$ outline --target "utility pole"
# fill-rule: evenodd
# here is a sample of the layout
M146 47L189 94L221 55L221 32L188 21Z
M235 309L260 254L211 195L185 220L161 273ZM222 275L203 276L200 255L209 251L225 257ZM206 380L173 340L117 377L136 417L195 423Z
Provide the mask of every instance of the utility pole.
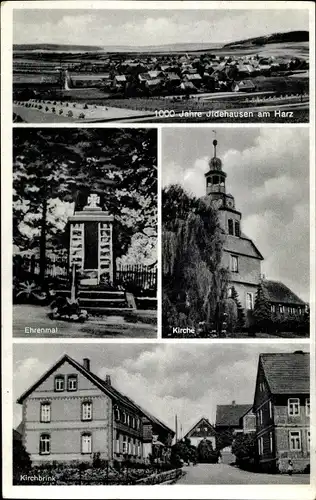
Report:
M178 441L178 424L177 415L175 415L175 443L179 442Z

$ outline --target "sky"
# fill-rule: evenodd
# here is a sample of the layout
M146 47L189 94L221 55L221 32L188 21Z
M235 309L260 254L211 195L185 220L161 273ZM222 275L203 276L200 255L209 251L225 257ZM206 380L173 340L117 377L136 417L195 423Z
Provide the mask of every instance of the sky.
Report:
M210 10L204 9L192 10L119 10L79 9L76 3L76 9L72 10L50 9L14 9L14 28L13 39L15 44L32 43L51 43L89 45L127 45L131 46L156 45L175 43L222 43L279 32L283 32L295 30L309 30L307 8L293 10L289 9L283 10Z
M274 345L260 344L213 344L183 343L111 344L92 344L15 344L13 354L13 402L19 397L66 353L80 363L86 357L90 359L92 372L103 378L110 373L112 385L174 429L175 415L177 414L179 422L179 430L182 424L183 435L203 416L209 419L211 423L215 422L217 404L230 404L234 400L239 404L253 404L254 393L259 353L308 351L308 343L287 345L283 344ZM21 422L21 405L14 403L14 428Z
M278 128L220 128L215 131L218 142L217 155L222 159L223 165L222 169L227 173L226 191L234 196L236 209L242 212L241 229L255 244L263 256L262 271L267 279L281 281L305 301L309 301L309 209L309 141L307 128ZM199 196L205 195L205 181L204 174L208 169L208 161L213 155L212 142L215 136L211 128L164 128L162 135L162 184L165 186L176 183L181 184L187 191Z

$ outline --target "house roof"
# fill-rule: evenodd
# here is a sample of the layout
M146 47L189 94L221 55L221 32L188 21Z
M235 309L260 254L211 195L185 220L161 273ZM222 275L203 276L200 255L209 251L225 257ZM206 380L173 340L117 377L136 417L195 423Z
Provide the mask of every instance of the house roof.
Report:
M161 79L157 78L154 79L148 80L146 82L147 87L148 86L155 86L160 84L161 83Z
M200 80L202 79L200 75L196 73L192 73L194 74L187 74L186 77L188 80Z
M17 401L18 403L22 404L25 399L47 378L58 368L65 362L67 362L77 369L78 371L93 383L103 392L112 399L119 402L127 407L142 413L146 417L153 423L174 435L174 431L169 428L162 422L122 393L116 389L111 385L104 383L106 382L89 370L86 370L83 365L82 365L66 354L56 363L34 384L24 393L20 397Z
M305 394L309 394L310 390L310 357L309 353L300 351L289 353L278 353L260 354L259 361L259 366L261 364L267 383L272 394L295 394L300 393Z
M117 81L123 81L121 82L125 81L124 82L126 81L126 76L124 75L116 75L115 78Z
M302 300L284 284L280 282L276 281L267 280L263 280L262 285L265 289L268 300L273 303L284 304L300 305L305 306L305 302Z
M202 417L198 422L191 427L189 431L185 434L184 438L189 437L195 431L198 426L203 425L207 426L210 430L214 431L214 433L216 432L215 429L206 417Z
M254 88L255 86L255 85L252 80L243 80L237 83L237 85L241 88Z
M239 420L248 410L252 408L252 404L230 404L228 405L217 405L216 412L216 426L239 426Z
M224 250L238 254L247 256L263 260L263 257L257 248L251 240L247 238L243 237L237 238L231 235L225 235L224 246Z

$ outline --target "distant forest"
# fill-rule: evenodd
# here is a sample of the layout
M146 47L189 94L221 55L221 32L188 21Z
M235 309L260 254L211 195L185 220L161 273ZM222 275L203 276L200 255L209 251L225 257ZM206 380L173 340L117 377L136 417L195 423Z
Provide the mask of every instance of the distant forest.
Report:
M277 33L270 35L257 37L239 41L234 42L224 45L224 47L232 47L243 45L261 45L275 43L301 42L309 41L309 31L290 31L292 32L281 33Z
M292 32L279 33L263 36L237 41L222 45L217 43L202 43L198 44L194 43L180 43L155 46L134 47L124 46L110 46L106 47L96 46L56 44L13 44L14 51L30 51L34 50L57 51L63 51L67 52L76 51L89 52L102 51L119 52L126 51L147 52L149 51L154 52L159 50L166 51L175 51L177 52L195 50L219 50L222 48L231 48L243 46L262 45L274 43L303 42L309 41L309 31L290 31Z

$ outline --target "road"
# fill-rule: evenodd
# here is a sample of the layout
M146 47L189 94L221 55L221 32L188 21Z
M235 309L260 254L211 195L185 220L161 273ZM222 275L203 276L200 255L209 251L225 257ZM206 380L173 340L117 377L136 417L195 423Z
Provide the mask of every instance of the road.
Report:
M90 319L84 323L80 323L57 320L50 320L47 315L50 311L49 307L23 304L13 306L13 336L27 338L45 338L71 337L80 338L84 337L95 338L157 338L157 326L154 324L138 322L128 322L121 316L111 316L94 319ZM50 329L54 328L58 331L53 332L49 331L45 332L41 331L35 332L29 329Z
M198 485L207 484L228 485L247 484L268 484L310 484L310 476L307 474L295 474L291 477L287 475L275 475L259 473L247 472L226 464L199 464L195 466L184 467L182 469L187 473L179 479L175 484L194 484Z

